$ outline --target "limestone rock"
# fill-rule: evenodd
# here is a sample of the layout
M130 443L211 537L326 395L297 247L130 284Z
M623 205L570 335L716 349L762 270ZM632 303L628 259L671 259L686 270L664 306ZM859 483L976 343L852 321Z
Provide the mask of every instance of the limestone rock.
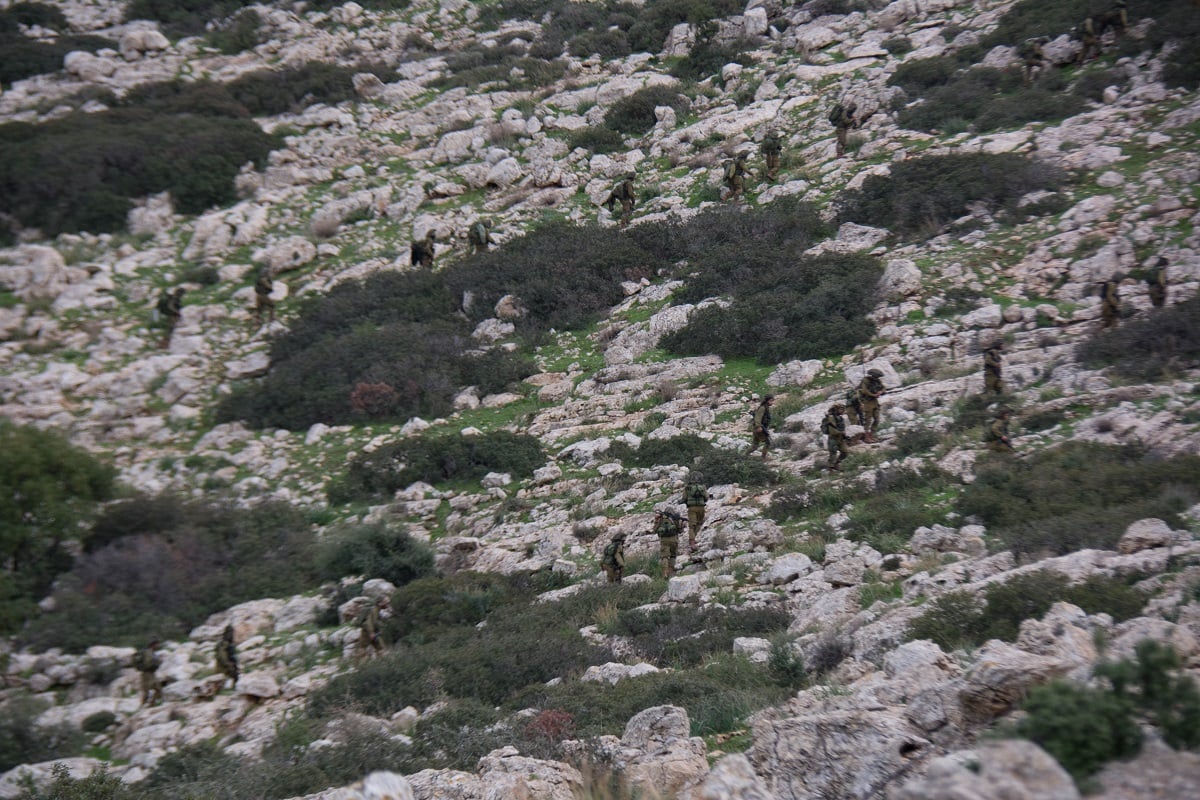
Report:
M741 752L725 756L716 763L701 783L691 789L684 796L685 800L774 800L775 796L769 792L762 780L756 775L750 761Z
M1118 551L1124 554L1130 554L1149 549L1169 546L1176 542L1177 536L1167 523L1162 520L1154 518L1136 520L1128 526L1118 543Z
M1019 738L984 742L972 750L959 752L933 760L924 776L907 782L894 793L894 800L1044 800L1079 800L1080 796L1071 777L1057 762L1034 743Z

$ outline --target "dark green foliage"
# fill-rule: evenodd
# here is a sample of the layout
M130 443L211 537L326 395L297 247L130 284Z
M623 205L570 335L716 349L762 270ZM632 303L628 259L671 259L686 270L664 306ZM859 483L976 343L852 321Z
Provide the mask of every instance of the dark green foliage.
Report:
M118 722L117 717L112 711L99 711L90 715L81 722L81 730L86 733L100 733L110 728Z
M126 10L125 19L130 21L142 19L159 21L164 31L175 38L204 34L206 24L211 20L219 20L236 13L239 9L252 4L252 0L131 0Z
M889 37L880 43L880 46L893 56L900 57L913 50L912 41L906 36L898 35ZM898 70L906 65L902 64Z
M951 591L939 596L927 604L925 611L909 624L907 639L912 640L930 640L947 652L964 646L973 645L983 640L982 608L979 600L967 591Z
M19 26L40 27L62 32L69 28L69 23L62 11L55 6L38 2L17 2L10 5L5 9L0 10L0 32L18 32Z
M429 577L415 580L398 589L392 599L392 615L385 623L393 641L419 644L433 639L448 629L458 626L473 626L481 622L495 609L512 601L512 597L517 590L508 579L488 573L461 572L443 577Z
M10 633L36 611L35 603L46 595L57 576L71 566L70 544L81 540L80 524L91 518L100 502L113 498L116 471L57 434L0 420L0 632Z
M860 493L854 493L849 499L854 501L845 535L852 540L864 542L885 553L899 551L918 527L931 525L943 521L947 509L932 501L934 495L947 489L954 481L950 476L935 467L929 467L917 470L894 467L877 473L875 490L864 498Z
M256 116L273 115L304 108L317 103L333 104L356 98L352 80L353 75L360 72L371 72L385 82L395 79L396 72L382 67L365 64L352 67L346 67L320 62L309 62L300 66L276 70L261 70L241 77L226 86L228 93Z
M1037 190L1055 190L1063 180L1062 172L1051 166L1018 154L963 153L919 158L896 163L889 177L875 176L868 177L860 189L844 192L840 198L842 220L888 228L901 236L932 235L947 223L966 213L968 205L981 204L993 212L1004 210L1015 211L1017 202L1022 196Z
M674 89L658 85L651 85L643 88L616 102L606 113L604 123L607 127L627 135L642 135L654 127L656 120L654 109L660 106L670 106L681 116L689 107L688 99Z
M0 84L7 85L33 76L57 72L62 69L64 56L71 51L82 50L94 53L101 49L118 47L117 43L98 36L83 35L61 36L50 42L30 39L19 33L8 33L0 29Z
M719 44L710 40L702 40L696 44L688 54L671 65L670 74L687 81L700 81L715 75L719 75L726 64L736 63L746 66L753 64L753 59L746 52L754 47L753 43L740 40L731 44Z
M801 688L805 685L808 676L803 659L787 639L781 638L776 638L772 642L768 657L767 665L773 679L782 687L793 690Z
M1124 661L1099 666L1096 673L1108 678L1118 699L1135 705L1144 712L1161 731L1167 743L1175 749L1194 749L1200 746L1200 691L1194 678L1182 671L1179 657L1169 645L1148 639L1139 643L1135 648L1136 662Z
M954 416L949 429L952 432L968 431L982 428L993 419L995 399L985 395L970 395L958 401L954 407Z
M627 465L646 468L664 465L687 466L704 474L708 485L737 484L745 486L763 486L778 482L780 476L760 459L749 458L745 454L718 449L707 441L693 434L686 434L666 439L644 439L636 450L623 442L613 442L607 454Z
M358 4L365 9L379 11L400 11L410 8L413 0L361 0ZM305 9L315 11L327 11L345 4L337 0L307 0Z
M613 129L601 125L582 128L571 133L568 139L568 145L571 149L582 148L598 154L617 152L625 148L625 137Z
M196 283L202 286L214 286L220 282L220 277L218 272L215 267L205 265L189 267L180 274L179 282L183 283Z
M542 58L527 57L522 47L515 45L504 45L490 48L479 46L458 51L447 59L446 73L429 84L437 88L469 87L473 90L481 85L494 83L510 90L529 89L547 85L563 76L567 66L566 61L549 56Z
M226 55L234 55L253 48L263 40L260 28L263 20L256 10L249 9L235 15L223 25L211 31L208 36L210 44Z
M108 772L108 766L103 764L84 778L77 779L73 778L67 766L61 762L51 765L51 782L40 788L32 783L22 789L19 800L128 800L133 797L133 792L119 777Z
M609 633L627 637L629 644L643 660L661 667L693 667L712 654L732 651L733 638L740 636L762 636L785 631L790 621L790 616L782 610L758 609L700 609L691 605L675 606L664 605L649 609L635 608L623 612L616 617Z
M261 165L276 141L249 120L208 117L188 117L183 125L179 116L134 109L117 109L91 114L75 113L37 126L14 123L0 127L0 212L8 213L27 226L40 228L49 235L84 230L97 233L122 228L132 198L170 189L181 212L194 213L233 199L233 179L248 160Z
M545 463L545 457L537 438L502 430L474 436L464 436L457 433L401 440L357 457L350 464L347 474L335 493L331 491L331 499L340 500L380 496L389 497L397 490L417 481L439 484L451 481L477 480L490 472L505 472L518 479L532 475L533 470Z
M909 94L920 95L935 87L943 86L950 82L960 66L952 57L938 57L926 59L912 60L901 63L889 79L888 84L902 88Z
M898 432L892 442L897 458L902 458L912 455L930 455L941 442L941 435L932 429L924 428L911 428Z
M1128 77L1121 71L1110 69L1084 71L1075 81L1071 89L1074 94L1097 103L1102 100L1104 90L1111 86L1122 87L1128 83Z
M1068 583L1065 576L1052 570L1040 570L1018 575L1002 583L990 584L984 594L985 604L982 621L981 642L994 638L1011 642L1016 640L1021 622L1028 619L1037 619L1043 616L1055 602L1065 597Z
M945 129L952 124L967 123L977 132L1019 127L1031 121L1057 121L1083 110L1084 104L1078 96L1063 94L1064 82L1059 72L1045 71L1033 85L1024 84L1019 73L1014 71L1003 72L992 67L975 67L957 74L942 84L925 89L922 102L907 107L897 116L901 127L928 132Z
M244 510L213 504L178 501L162 520L155 520L156 510L168 505L159 497L131 502L118 514L104 520L102 539L109 542L82 555L68 573L60 576L54 588L55 610L38 617L21 634L22 642L39 648L60 647L75 653L99 642L141 646L150 635L182 637L210 614L249 599L293 594L315 587L320 580L313 564L314 536L303 513L287 505L268 503ZM149 520L147 527L141 527L139 520Z
M966 487L958 502L959 513L979 516L991 534L1017 553L1044 553L1063 554L1086 548L1113 549L1128 524L1138 519L1154 517L1170 520L1200 499L1200 457L1179 456L1166 460L1156 459L1138 449L1107 446L1091 443L1069 442L1051 450L1036 453L1016 464L997 458L981 464L975 482Z
M43 701L29 696L15 696L5 702L0 708L0 771L6 771L17 765L47 761L57 757L76 756L84 744L84 737L81 731L65 726L49 728L35 725L33 720L48 707Z
M702 473L709 485L736 484L747 487L771 485L780 482L780 475L760 459L753 458L744 453L714 448L708 452L701 455L694 463L694 469Z
M433 554L427 546L411 538L406 531L377 525L363 525L326 534L322 541L318 555L319 571L322 577L329 580L335 580L354 575L367 579L382 578L397 586L401 586L433 572Z
M1028 715L1018 722L1016 730L1019 735L1035 742L1049 753L1077 780L1095 773L1109 760L1135 755L1141 748L1141 733L1133 718L1130 705L1110 692L1059 681L1050 684L1034 687L1022 707Z
M1100 575L1092 575L1082 583L1071 586L1062 594L1062 600L1078 606L1090 614L1105 613L1110 615L1115 622L1119 623L1140 615L1148 598L1146 594L1130 585L1127 581Z
M1134 380L1146 382L1168 380L1200 363L1200 298L1192 299L1154 312L1144 317L1130 321L1116 328L1097 333L1077 348L1077 358L1091 368L1109 366L1119 375Z

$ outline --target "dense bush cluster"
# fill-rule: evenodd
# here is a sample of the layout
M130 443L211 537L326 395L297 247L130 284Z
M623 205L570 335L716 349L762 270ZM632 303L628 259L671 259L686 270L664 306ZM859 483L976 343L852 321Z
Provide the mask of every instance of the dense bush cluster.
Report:
M478 46L457 51L447 58L446 72L431 83L434 87L446 89L463 86L474 89L483 84L495 83L513 91L548 85L565 74L567 62L561 59L543 59L526 56L524 47L514 44L500 46L490 47Z
M704 475L704 481L709 485L737 484L744 486L764 486L779 482L780 476L760 459L747 459L743 453L727 451L715 447L709 442L691 433L665 439L644 439L638 448L634 448L621 441L613 442L606 454L629 466L648 468L663 465L688 466L692 471Z
M436 484L457 481L477 480L490 472L507 473L518 479L532 475L533 470L545 464L545 456L536 437L504 431L496 431L475 436L466 436L456 433L425 437L404 439L360 455L351 461L346 475L339 485L331 489L331 497L335 502L368 497L389 497L399 489L418 481Z
M34 720L49 707L44 700L27 696L8 698L0 711L0 771L7 771L18 765L43 762L59 757L75 756L83 745L85 737L81 731L73 726L62 725L50 727L35 725Z
M978 133L1019 127L1033 121L1055 122L1080 112L1086 107L1083 98L1076 94L1065 93L1066 82L1058 71L1046 71L1031 84L1026 84L1018 70L1003 71L990 67L977 66L954 75L941 84L927 89L921 102L906 107L899 114L897 120L901 127L928 132L956 132L968 129Z
M34 40L16 32L6 32L3 27L3 17L0 15L0 84L6 85L34 76L56 72L62 69L64 56L70 52L79 50L93 52L106 48L117 48L117 43L99 36L85 35L63 35L51 41Z
M1113 549L1127 526L1135 520L1154 517L1170 521L1200 499L1200 457L1190 455L1158 460L1139 448L1110 446L1081 442L1069 442L1050 450L1033 454L1017 466L998 459L980 465L975 482L965 487L956 507L961 514L978 516L998 540L1017 553L1047 553L1058 555L1086 548Z
M690 105L686 97L675 90L668 87L655 85L645 87L614 103L605 116L605 125L620 133L630 135L641 135L653 128L656 122L655 108L661 106L669 106L681 115Z
M925 157L900 162L893 165L889 176L869 176L860 189L844 192L839 199L841 220L887 228L900 236L933 235L945 224L967 213L968 206L982 205L993 213L1001 211L1015 212L1019 200L1029 192L1056 189L1064 179L1064 175L1054 167L1018 154L962 153Z
M1065 576L1049 569L1015 576L1006 582L988 585L981 599L966 591L953 591L935 598L921 615L909 624L908 639L929 639L947 651L965 646L977 646L990 639L1016 641L1021 621L1041 618L1057 602L1064 601L1077 605L1089 614L1106 613L1119 622L1139 615L1147 597L1122 580L1097 575L1072 587Z
M235 14L244 7L253 4L253 0L131 0L126 9L125 17L126 21L139 20L154 20L159 22L163 31L173 37L183 37L203 34L209 21L220 20Z
M1091 368L1110 367L1116 374L1138 381L1157 381L1171 378L1188 369L1194 368L1200 357L1200 298L1192 298L1186 301L1124 324L1119 327L1100 332L1078 346L1077 355L1080 361Z
M657 665L677 667L693 667L714 654L732 651L733 638L739 636L756 636L765 638L786 631L791 618L786 611L775 609L735 609L715 608L701 609L692 605L674 606L663 605L654 607L629 609L618 614L604 632L624 637L641 659Z

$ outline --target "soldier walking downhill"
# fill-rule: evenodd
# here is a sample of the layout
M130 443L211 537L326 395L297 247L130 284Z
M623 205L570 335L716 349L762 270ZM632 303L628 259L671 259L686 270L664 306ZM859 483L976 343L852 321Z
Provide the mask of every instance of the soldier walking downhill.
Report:
M1010 453L1014 452L1009 433L1009 419L1012 412L1007 406L1001 406L994 413L993 419L985 433L985 443L990 450L1003 453Z
M159 343L161 349L167 348L174 331L181 319L182 313L182 299L186 290L182 287L177 287L172 293L165 290L161 293L157 302L156 309L165 323L165 332Z
M848 134L851 129L857 127L857 122L855 118L857 107L855 103L851 102L845 104L838 102L830 111L828 119L835 129L836 143L836 157L840 158L844 156L845 151L848 141Z
M750 453L752 454L758 446L762 444L762 457L766 459L771 443L770 433L771 417L770 409L774 399L774 395L765 395L755 410L753 417L753 435Z
M996 342L985 350L983 354L983 365L985 385L985 394L990 393L998 395L1002 394L1003 390L1002 374L1003 342Z
M1149 297L1154 308L1162 308L1165 304L1167 293L1167 271L1168 261L1165 257L1159 256L1147 280Z
M621 224L626 224L630 220L636 200L636 194L633 182L634 173L627 173L621 182L615 185L602 205L612 212L615 204L619 202L622 210L620 218Z
M886 390L881 379L883 374L881 370L873 368L869 370L859 383L858 390L865 431L864 441L868 443L876 443L875 432L878 427L880 419L880 403L879 399Z
M621 584L625 564L624 551L625 533L618 532L613 536L612 540L604 549L601 560L601 565L607 577L607 582Z
M1121 273L1117 273L1111 279L1101 282L1100 286L1101 302L1101 330L1116 327L1120 317L1120 306L1119 285L1124 277Z
M821 424L821 432L827 436L827 448L828 456L827 469L831 471L841 471L840 464L849 453L845 431L846 422L843 416L844 406L840 403L835 403L828 410Z
M687 509L688 522L689 550L694 550L696 546L698 533L705 520L706 512L706 504L709 497L707 488L702 481L702 475L693 473L684 488L683 499Z
M221 639L218 643L215 652L216 669L232 681L231 685L235 687L239 676L239 668L237 658L236 647L234 641L234 629L232 625L227 625L224 630Z
M367 655L367 649L370 648L376 656L383 652L383 644L380 638L380 612L388 603L388 598L380 597L367 608L362 611L358 619L358 625L360 629L360 636L358 642L358 656L362 657Z
M724 172L724 179L728 191L727 200L736 200L744 193L746 185L746 178L751 175L746 163L746 154L740 154L735 158L726 162Z
M418 266L429 269L433 268L436 248L436 234L431 229L422 240L414 240L411 245L410 262L412 266Z
M490 229L492 225L491 221L478 220L468 229L467 238L471 254L486 253L492 241L490 237Z
M269 313L269 322L275 322L275 302L271 297L274 287L269 268L264 267L259 273L254 286L256 303L255 308L255 321L258 326L262 324L264 311Z
M157 676L157 671L161 665L161 661L157 651L160 645L160 640L156 637L152 637L145 647L135 653L132 666L140 673L141 701L142 705L156 705L162 702L162 682Z
M765 163L764 170L764 177L769 181L773 182L777 179L780 168L782 145L781 139L775 131L771 129L764 137L761 143L760 148Z
M675 574L675 561L678 555L678 538L683 526L683 519L672 512L661 510L655 512L653 532L658 538L660 546L660 556L663 578L669 578Z

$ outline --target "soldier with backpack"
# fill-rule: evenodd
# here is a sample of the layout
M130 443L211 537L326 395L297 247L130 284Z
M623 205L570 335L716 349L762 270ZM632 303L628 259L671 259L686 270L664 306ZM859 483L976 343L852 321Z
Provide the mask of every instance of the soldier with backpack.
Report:
M835 403L828 410L821 424L821 431L827 438L827 448L828 456L827 469L831 471L841 471L840 464L849 453L846 437L845 428L846 424L843 415L844 407L842 403Z
M1046 59L1043 46L1047 41L1046 37L1034 37L1026 39L1018 46L1017 55L1021 59L1023 80L1026 85L1030 85L1041 73L1046 63Z
M164 349L168 346L174 331L182 317L182 299L186 290L182 287L177 287L172 293L165 290L161 293L157 302L156 309L160 317L164 321L166 330L158 346Z
M1154 267L1147 280L1149 297L1154 308L1164 307L1167 294L1167 272L1168 260L1164 257L1160 256L1157 260Z
M221 638L216 647L215 658L217 670L232 681L232 685L236 686L239 675L239 669L237 660L236 647L234 641L234 630L232 625L226 625Z
M739 154L736 158L726 161L724 169L724 180L728 191L727 200L737 200L745 191L745 180L751 173L747 167L745 154Z
M1009 453L1014 452L1009 433L1009 418L1012 411L1006 406L1000 406L994 413L993 419L985 433L985 442L988 448L996 452Z
M1101 282L1100 286L1101 304L1101 330L1117 326L1120 316L1120 306L1119 285L1124 277L1121 273L1117 273L1111 279Z
M857 391L860 399L861 413L864 420L865 435L864 439L868 444L877 442L874 435L880 421L880 405L879 398L886 390L881 379L883 374L881 370L873 368L869 370L859 383Z
M709 497L707 488L702 482L702 478L699 474L693 473L684 488L683 499L687 509L689 542L688 542L689 550L694 550L696 546L698 533L705 520L706 512L706 504Z
M655 514L653 532L659 539L662 570L664 578L669 578L675 574L675 561L678 555L678 537L683 527L684 519L671 511L658 510Z
M432 268L434 263L436 244L436 235L431 229L422 240L412 240L410 260L412 266L420 266L424 268Z
M380 638L380 610L388 604L388 598L381 597L360 612L357 622L361 632L358 642L358 653L360 657L366 656L368 647L372 648L374 656L383 652L383 644Z
M141 701L142 705L156 705L161 703L163 682L157 677L157 670L162 664L157 652L161 641L156 637L152 637L145 647L135 653L133 661L134 668L140 673Z
M1100 54L1100 45L1096 21L1089 15L1080 25L1076 33L1081 43L1081 49L1077 58L1077 64L1082 65L1092 58Z
M836 143L836 157L841 158L844 154L848 139L848 132L853 128L858 126L855 117L858 108L854 102L844 104L838 101L831 110L828 116L828 120L835 127Z
M624 551L625 533L619 532L614 535L612 540L604 549L601 560L601 565L607 577L608 583L621 583L625 564Z
M774 130L769 130L761 142L760 149L765 161L764 176L767 180L773 182L777 179L780 167L782 144L780 137Z
M257 277L254 288L256 301L255 308L255 321L257 325L261 325L264 311L269 312L269 322L275 322L275 302L271 297L274 287L269 268L263 267Z
M761 442L762 448L762 457L766 459L771 443L770 435L771 415L770 409L774 399L774 395L765 395L755 410L753 416L753 435L750 453L752 454Z
M636 200L636 194L633 182L634 173L629 172L620 183L616 184L602 205L612 212L616 203L620 203L622 210L620 219L623 224L629 222Z
M472 254L487 252L492 241L490 238L490 229L492 225L491 221L478 220L468 229L467 238Z
M999 395L1003 393L1002 372L1003 349L1004 345L1002 341L998 341L984 351L983 356L983 364L985 384L985 394L990 392Z

